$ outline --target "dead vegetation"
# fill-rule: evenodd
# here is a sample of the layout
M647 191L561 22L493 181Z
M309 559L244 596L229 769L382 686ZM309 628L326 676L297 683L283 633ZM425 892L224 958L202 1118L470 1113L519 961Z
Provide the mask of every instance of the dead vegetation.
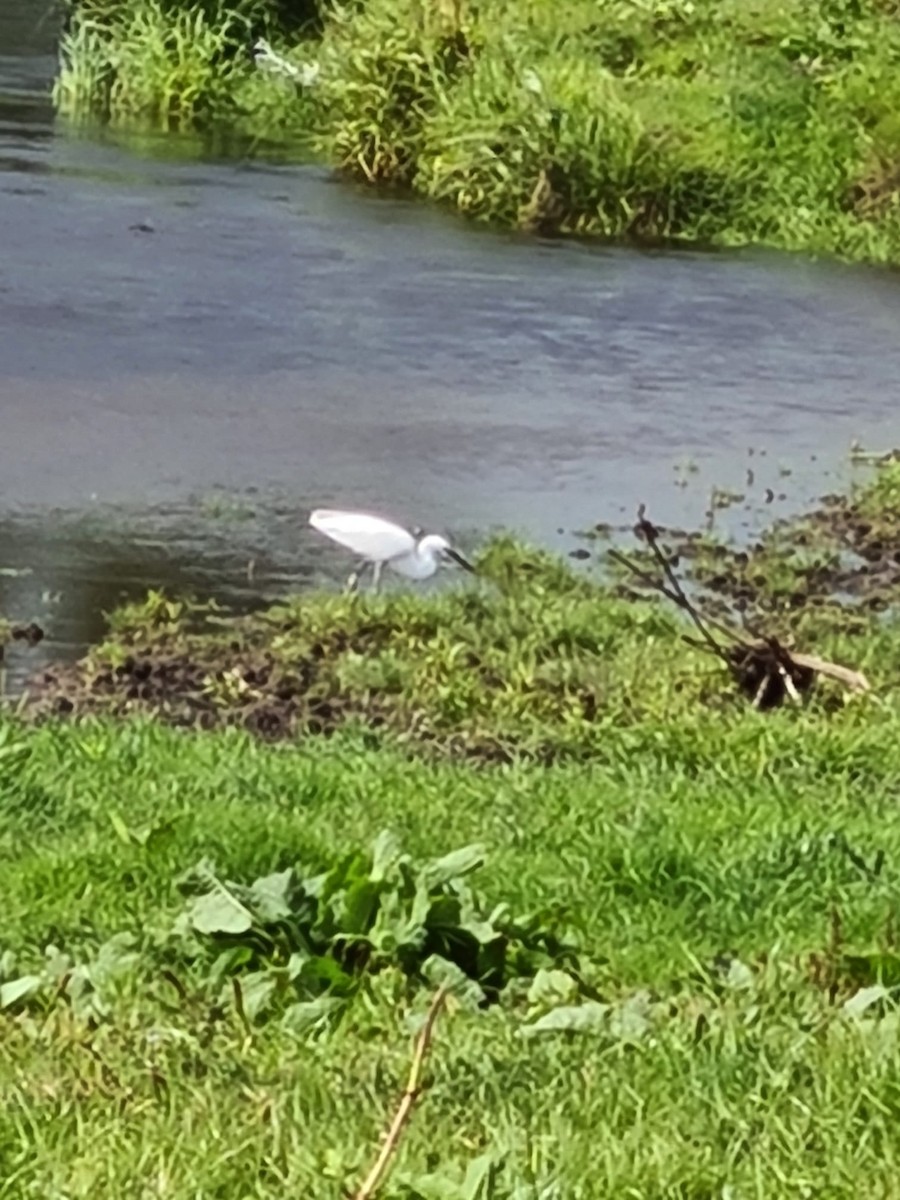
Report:
M691 619L699 636L681 635L686 643L717 656L726 667L741 694L747 698L755 709L770 710L788 702L800 704L813 687L819 675L835 680L851 693L870 691L870 684L863 673L816 656L799 652L772 634L751 627L745 618L746 637L722 622L702 615L697 606L687 595L672 565L672 557L661 547L660 530L647 519L643 504L639 510L635 533L647 546L658 567L659 575L654 576L622 552L614 549L609 550L610 557L624 566L646 587L659 593L675 604Z
M876 221L883 218L895 207L900 199L900 165L895 161L885 161L877 158L867 170L848 190L845 203L848 210L861 219L868 221Z

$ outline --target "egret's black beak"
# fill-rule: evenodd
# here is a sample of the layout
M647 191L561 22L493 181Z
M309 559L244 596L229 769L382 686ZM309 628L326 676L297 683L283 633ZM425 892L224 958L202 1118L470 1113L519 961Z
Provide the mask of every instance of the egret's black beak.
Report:
M461 554L453 548L448 547L445 551L446 555L455 561L462 568L471 573L477 573L473 565Z

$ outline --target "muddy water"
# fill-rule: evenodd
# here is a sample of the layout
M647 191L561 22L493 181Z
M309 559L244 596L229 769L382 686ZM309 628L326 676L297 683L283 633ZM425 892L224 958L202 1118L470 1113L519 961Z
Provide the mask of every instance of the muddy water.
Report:
M130 140L69 129L54 121L48 93L55 65L55 28L36 0L0 0L0 610L47 625L43 656L72 654L101 631L103 610L150 587L198 591L241 606L339 571L345 564L304 530L305 513L317 502L368 506L472 539L501 524L551 544L572 546L571 529L630 516L641 499L659 520L701 520L712 484L738 487L747 497L726 516L737 527L845 483L851 438L881 449L900 440L896 382L900 376L900 278L886 273L759 255L644 254L548 244L482 232L415 204L379 199L333 182L323 170L216 159L191 142L164 137ZM766 488L786 498L765 506Z

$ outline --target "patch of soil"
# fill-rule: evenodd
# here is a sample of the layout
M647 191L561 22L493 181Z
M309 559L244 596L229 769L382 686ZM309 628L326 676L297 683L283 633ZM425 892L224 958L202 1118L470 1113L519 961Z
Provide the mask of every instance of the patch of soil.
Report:
M164 634L136 639L120 662L104 661L98 652L76 663L47 668L30 681L24 712L35 720L58 717L147 715L175 727L201 729L239 727L266 741L331 735L350 720L377 735L389 728L420 752L497 764L511 762L522 749L485 732L475 735L461 729L436 728L427 713L410 707L396 688L350 688L342 685L334 664L343 651L374 655L393 628L383 622L349 632L338 628L310 646L304 656L288 657L274 653L265 643L272 633L234 620L235 638L218 640L202 635ZM546 763L571 752L551 744L528 747L528 757Z
M5 649L8 644L13 642L22 643L28 648L33 648L41 642L45 635L43 629L33 621L26 625L11 625L0 618L0 666L5 662Z
M349 713L348 697L335 694L334 684L320 669L326 650L316 645L308 656L289 662L280 661L271 651L240 640L221 641L163 635L155 639L136 643L118 665L90 658L71 665L46 669L29 684L27 710L34 716L103 714L121 716L138 713L152 714L174 726L205 729L227 726L239 726L268 741L304 734L328 735L341 725ZM384 723L377 696L369 696L366 715L369 725Z
M14 641L23 641L27 646L31 647L35 646L41 642L45 635L43 629L33 621L24 626L13 626L10 631L10 639Z

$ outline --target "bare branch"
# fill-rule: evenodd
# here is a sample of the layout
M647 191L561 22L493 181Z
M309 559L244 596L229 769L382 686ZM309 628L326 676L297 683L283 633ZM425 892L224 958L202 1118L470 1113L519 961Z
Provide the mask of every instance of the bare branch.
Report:
M718 644L695 608L688 598L668 559L659 544L659 531L645 516L645 505L641 504L638 511L638 522L636 529L646 540L666 578L671 589L677 596L679 604L688 614L703 638L711 648L721 653Z
M700 635L700 639L682 634L682 640L688 645L714 654L725 663L738 686L756 709L776 706L786 699L795 704L802 704L802 694L808 691L817 674L833 678L852 691L868 692L871 685L862 673L811 655L796 653L777 639L752 628L746 613L742 614L744 627L756 640L746 641L737 633L714 619L701 615L686 593L660 543L660 531L645 517L645 507L642 503L633 532L648 544L662 573L662 578L652 575L619 550L608 550L609 557L624 566L645 586L664 596L689 615ZM717 640L712 630L729 640L727 645Z

